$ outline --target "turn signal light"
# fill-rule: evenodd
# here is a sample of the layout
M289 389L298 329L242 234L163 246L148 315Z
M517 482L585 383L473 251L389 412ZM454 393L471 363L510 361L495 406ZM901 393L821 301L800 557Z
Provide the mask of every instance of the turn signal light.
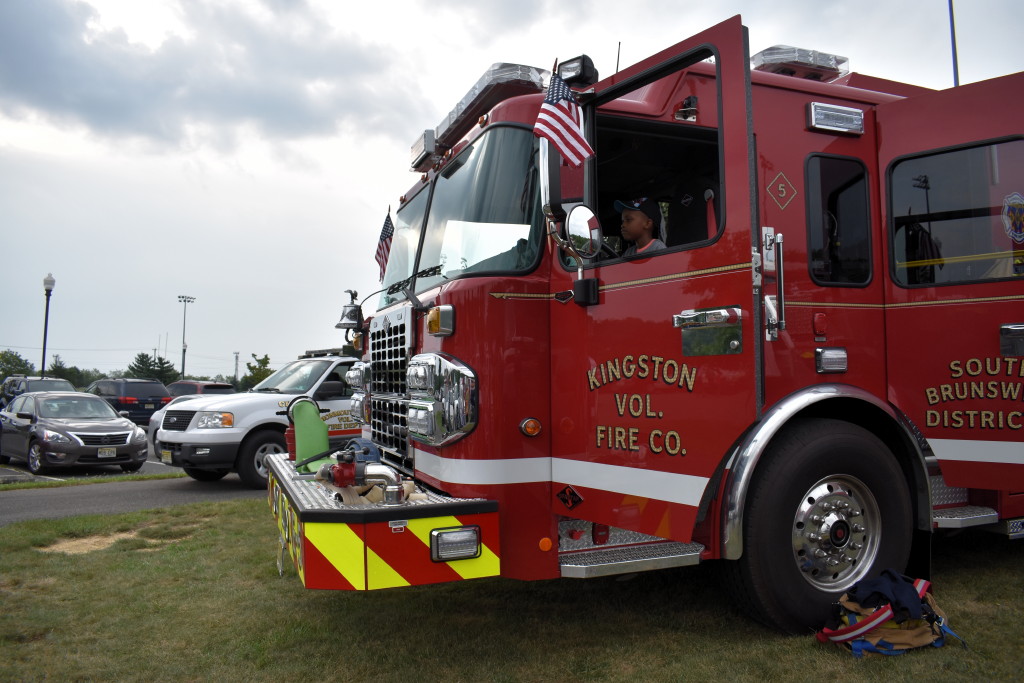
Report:
M542 424L537 418L525 418L520 424L520 430L525 436L532 437L538 436L542 430Z

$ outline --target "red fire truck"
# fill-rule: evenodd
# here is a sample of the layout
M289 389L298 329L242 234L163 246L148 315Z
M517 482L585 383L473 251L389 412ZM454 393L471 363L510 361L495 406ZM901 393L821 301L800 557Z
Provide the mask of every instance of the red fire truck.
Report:
M586 57L558 67L580 104L583 133L597 154L576 168L533 132L549 73L529 67L496 63L436 129L427 131L413 148L413 169L422 176L400 201L385 279L367 317L352 303L340 322L362 342L363 360L348 373L363 439L310 475L283 456L272 456L270 498L281 532L282 560L291 558L306 588L364 590L496 576L526 580L614 575L721 560L742 599L757 607L764 622L792 632L820 626L830 604L853 583L889 567L925 575L933 530L980 526L1017 539L1024 531L1024 73L938 92L846 71L844 57L779 45L749 58L746 30L737 16L600 81ZM625 257L615 202L643 198L657 202L663 248Z

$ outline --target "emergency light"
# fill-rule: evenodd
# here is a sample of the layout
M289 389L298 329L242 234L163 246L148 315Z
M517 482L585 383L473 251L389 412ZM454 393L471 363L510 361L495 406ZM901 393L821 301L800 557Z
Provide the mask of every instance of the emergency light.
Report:
M479 119L498 103L515 96L543 92L548 71L525 65L506 63L494 63L483 75L438 125L434 130L426 130L412 146L412 171L424 172L430 168L443 152L451 148L477 123Z
M480 527L475 525L437 529L431 530L430 537L431 559L435 562L445 562L454 560L475 558L481 555Z
M864 111L859 109L836 105L817 102L809 102L807 108L808 128L821 131L850 133L859 135L864 133Z
M827 82L834 80L848 73L848 59L838 55L783 45L777 45L766 49L752 56L751 65L754 70L792 76L812 80Z

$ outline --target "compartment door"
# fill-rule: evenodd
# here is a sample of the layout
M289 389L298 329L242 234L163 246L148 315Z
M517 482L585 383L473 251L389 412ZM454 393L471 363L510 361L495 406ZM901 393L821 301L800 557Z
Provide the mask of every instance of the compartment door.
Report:
M886 225L889 271L886 286L887 356L890 400L905 412L926 438L938 459L947 485L1013 491L1024 491L1024 126L1020 115L1024 102L1024 73L886 104L878 108L879 168L887 196Z

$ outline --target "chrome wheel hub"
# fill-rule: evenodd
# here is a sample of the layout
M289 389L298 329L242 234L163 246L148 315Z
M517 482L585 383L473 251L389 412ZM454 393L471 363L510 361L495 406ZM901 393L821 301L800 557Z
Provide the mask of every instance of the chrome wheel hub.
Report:
M819 589L831 592L845 590L864 577L871 569L878 552L881 532L881 519L877 502L871 490L858 479L847 475L832 475L817 482L805 493L796 511L791 535L794 560L806 580Z

